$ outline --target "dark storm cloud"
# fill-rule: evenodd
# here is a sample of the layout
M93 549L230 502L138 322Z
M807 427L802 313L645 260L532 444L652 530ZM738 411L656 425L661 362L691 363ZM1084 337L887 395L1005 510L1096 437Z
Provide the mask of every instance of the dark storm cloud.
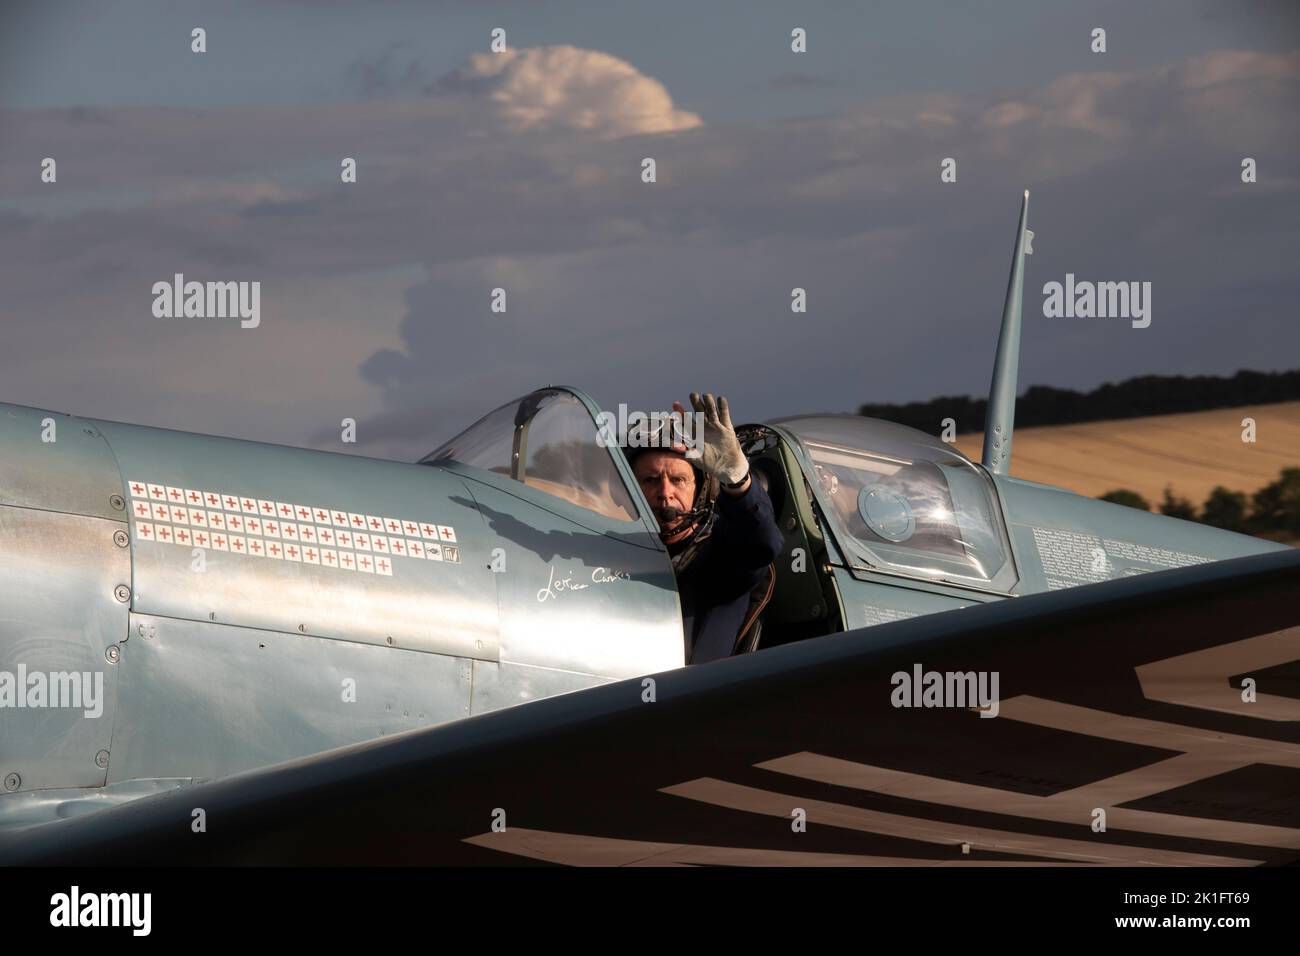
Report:
M1236 365L1274 366L1279 342L1300 345L1286 304L1300 289L1286 262L1295 250L1296 164L1286 149L1285 105L1296 100L1297 58L1223 53L1139 75L1074 75L1018 98L917 96L873 103L850 115L765 128L698 129L684 142L634 145L658 156L662 177L652 206L638 206L626 186L597 176L570 195L628 224L623 240L575 251L564 239L573 220L553 211L555 251L471 260L432 269L428 285L411 292L402 350L377 352L362 368L395 410L364 425L390 443L410 427L408 448L425 448L503 400L547 382L568 381L588 387L605 403L657 409L695 388L725 389L748 418L825 407L850 409L861 401L986 388L1020 187L1036 187L1031 219L1040 236L1027 283L1026 381L1082 384L1102 368L1112 378L1151 370L1209 369L1229 351ZM1041 318L1039 287L1071 270L1082 278L1152 281L1156 323L1140 333L1123 323L1049 322ZM1253 193L1238 178L1242 151L1273 156L1272 184ZM1242 287L1269 280L1278 307L1228 319ZM487 290L499 285L511 293L507 317L487 312ZM959 157L959 184L938 184L938 159ZM787 304L794 285L809 289L810 314L792 315ZM447 355L490 355L489 363L438 368Z
M545 383L583 385L605 404L658 409L696 389L724 391L743 419L986 389L1020 190L1034 188L1022 381L1081 386L1148 371L1222 371L1294 364L1300 341L1293 319L1300 180L1293 130L1300 56L1221 52L1142 72L1076 74L1012 95L917 94L873 100L836 115L766 124L708 125L675 104L660 82L607 55L558 46L502 60L474 59L434 84L435 95L294 108L49 111L0 115L0 176L20 184L0 245L10 355L46 356L53 322L62 331L59 360L26 361L8 374L7 401L76 374L58 393L76 397L113 381L125 416L149 420L161 393L170 412L197 430L240 432L246 408L277 407L273 428L332 442L319 423L352 413L365 452L412 458L501 402ZM201 279L262 279L266 331L221 340L221 360L191 361L185 351L219 333L174 325L162 331L149 314L149 284L179 271ZM1041 318L1039 287L1069 271L1084 279L1152 281L1153 327ZM333 303L359 277L415 263L426 272L382 313L369 302ZM45 194L33 171L40 155L60 156L60 189L81 205L34 217ZM279 289L320 289L321 309L293 326L276 320L294 306ZM338 390L349 381L375 390L378 408L338 407ZM1260 160L1261 183L1242 185L1238 163L1247 154ZM340 157L358 158L358 183L339 183ZM399 321L400 339L381 348L362 344ZM790 313L790 288L808 289L809 314ZM489 311L490 290L501 286L510 298L505 316ZM958 159L958 183L939 183L939 160ZM640 182L641 160L657 159L658 183Z

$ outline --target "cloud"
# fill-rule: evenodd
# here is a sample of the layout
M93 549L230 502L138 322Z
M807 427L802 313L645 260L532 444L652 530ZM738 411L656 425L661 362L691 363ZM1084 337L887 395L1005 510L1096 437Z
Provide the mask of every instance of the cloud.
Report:
M700 130L667 168L676 169L674 190L630 217L627 184L599 177L554 196L552 240L566 252L519 249L514 256L474 258L433 267L428 283L410 291L400 349L375 353L362 369L393 409L366 424L390 446L431 447L451 433L507 399L547 382L576 381L609 401L638 400L659 408L693 388L714 387L737 396L737 406L766 413L850 407L872 396L984 388L992 355L1020 186L1036 187L1032 221L1041 236L1026 294L1033 311L1038 283L1066 272L1155 280L1165 324L1137 340L1113 326L1047 326L1031 315L1025 350L1025 381L1057 381L1091 367L1108 376L1214 366L1212 340L1241 356L1241 339L1223 324L1222 306L1242 284L1286 275L1285 255L1271 242L1261 258L1252 234L1287 227L1283 211L1263 212L1242 192L1235 161L1219 163L1221 123L1264 152L1287 141L1274 122L1297 100L1297 55L1215 54L1143 73L1072 74L1012 98L929 94L877 99L846 115L760 127ZM643 226L620 241L572 246L561 205L577 201L599 213L581 221L587 227L638 220ZM1255 324L1262 341L1300 343L1300 335L1285 330L1285 300ZM445 370L430 382L428 366L443 354L492 357ZM951 188L938 184L938 158L955 154L964 173ZM1229 118L1203 94L1229 87L1242 89ZM508 288L512 306L505 317L487 312L487 289ZM788 312L790 288L808 288L812 310L803 318ZM1253 351L1256 365L1275 362L1272 346ZM1227 230L1237 247L1225 253L1217 236Z
M0 174L15 197L0 206L0 281L6 337L2 399L204 431L337 446L337 421L358 418L361 452L412 459L498 404L541 385L567 382L589 389L601 402L653 409L700 388L730 395L738 417L753 418L986 389L1020 191L1034 189L1022 381L1085 387L1130 374L1272 368L1300 353L1300 331L1293 322L1300 171L1291 121L1300 95L1300 56L1222 51L1137 73L1076 74L999 96L941 92L869 99L842 113L763 124L707 124L677 109L659 82L605 53L556 47L476 56L428 92L325 105L196 110L145 108L0 114ZM1049 322L1031 313L1037 286L1070 270L1082 278L1154 281L1154 325L1139 333L1116 324ZM245 331L151 318L149 286L179 271L198 279L262 280L263 327ZM59 156L59 184L40 184L33 157ZM1241 184L1239 161L1255 155L1265 182ZM357 158L358 182L339 182L341 157ZM660 181L641 183L640 160L656 157ZM789 311L794 286L808 290L809 313ZM958 182L940 183L939 161L957 159ZM489 311L493 288L507 289L509 312Z
M561 45L472 55L465 66L444 77L431 87L433 92L467 93L492 104L514 131L579 130L609 139L632 135L678 132L702 126L702 120L694 113L677 109L662 83L637 71L631 64L605 53Z

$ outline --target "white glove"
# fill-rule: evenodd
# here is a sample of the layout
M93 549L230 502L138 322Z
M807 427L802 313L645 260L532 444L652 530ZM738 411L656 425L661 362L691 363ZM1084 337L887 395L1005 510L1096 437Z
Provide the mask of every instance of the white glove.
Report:
M691 393L690 399L695 411L703 414L703 432L694 436L700 456L694 459L705 473L717 478L724 485L737 485L743 482L749 473L749 463L742 450L731 420L728 403L725 397L719 396L715 404L714 395L706 394L702 397L697 393ZM674 403L675 409L685 412L679 403Z

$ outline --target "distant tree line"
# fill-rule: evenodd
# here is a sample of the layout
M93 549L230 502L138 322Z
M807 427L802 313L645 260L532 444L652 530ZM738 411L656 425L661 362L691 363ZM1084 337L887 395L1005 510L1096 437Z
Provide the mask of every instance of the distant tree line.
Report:
M1234 376L1141 376L1084 392L1041 385L1031 386L1017 398L1015 418L1016 427L1065 424L1140 417L1300 400L1300 369L1286 372L1238 371ZM943 430L943 419L954 418L957 432L976 432L984 430L987 399L954 396L904 404L863 404L858 414L897 422L937 436Z
M1232 491L1222 486L1215 487L1199 510L1190 500L1173 495L1171 488L1166 487L1163 500L1158 507L1160 513L1225 529L1283 541L1300 541L1300 468L1284 468L1278 479L1249 496L1245 492ZM1151 511L1151 505L1141 495L1126 489L1118 489L1101 496L1103 500Z

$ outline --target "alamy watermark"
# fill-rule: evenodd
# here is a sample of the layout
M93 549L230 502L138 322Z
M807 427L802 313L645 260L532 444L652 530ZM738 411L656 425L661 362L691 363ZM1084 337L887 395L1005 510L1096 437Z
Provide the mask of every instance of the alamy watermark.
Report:
M58 672L28 671L26 665L19 664L16 672L0 671L0 708L26 708L33 709L62 708L83 709L83 715L88 718L99 718L103 712L103 672Z
M244 328L256 328L260 323L260 281L245 281L209 282L185 281L183 273L176 273L172 282L160 281L153 284L151 291L155 297L152 310L154 316L160 318L241 318L240 326Z
M981 718L997 717L999 710L999 671L942 672L924 671L922 665L917 662L911 672L899 671L890 676L894 689L891 694L891 704L896 708L936 708L979 709Z
M56 893L51 898L50 924L54 927L123 927L132 929L133 936L150 936L152 894L148 892L118 893L82 893L78 885L73 885L68 893Z
M1043 315L1048 318L1117 318L1130 319L1133 328L1147 328L1151 323L1151 281L1092 282L1085 280L1076 282L1074 273L1067 273L1065 283L1050 281L1043 285Z

